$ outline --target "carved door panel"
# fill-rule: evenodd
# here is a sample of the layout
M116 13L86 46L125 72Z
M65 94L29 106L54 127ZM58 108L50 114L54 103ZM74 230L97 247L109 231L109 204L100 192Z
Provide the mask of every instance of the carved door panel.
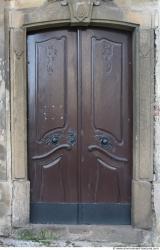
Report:
M129 33L118 32L111 30L91 29L93 30L84 30L81 35L82 67L82 132L81 143L82 147L81 156L81 203L91 203L83 208L83 220L89 223L94 220L103 222L104 218L108 217L108 222L119 221L119 223L129 220L131 196L131 182L132 160L132 98L131 93L132 89L131 74L131 43ZM97 216L92 216L94 212Z
M29 166L29 178L31 182L31 221L35 223L59 223L82 224L130 224L131 202L132 150L132 107L131 50L131 38L129 32L123 32L111 30L95 29L80 29L76 30L58 30L28 35L28 126L29 136L28 140Z
M61 214L66 213L65 207L57 204L68 203L77 203L77 142L77 88L77 51L76 32L61 30L28 35L28 39L28 126L29 136L28 140L29 160L29 177L31 184L31 219L36 223L36 218L46 222L48 216L52 211L56 213L59 209L62 209ZM68 218L74 222L77 206L72 206L71 212L69 210Z

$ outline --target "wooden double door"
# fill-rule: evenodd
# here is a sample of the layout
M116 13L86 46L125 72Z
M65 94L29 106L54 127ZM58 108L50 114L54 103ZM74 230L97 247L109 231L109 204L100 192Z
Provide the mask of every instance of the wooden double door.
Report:
M132 79L131 74L132 62L130 33L108 29L57 29L50 31L29 34L27 42L28 58L28 153L29 179L31 183L31 222L36 223L98 224L130 224L132 161Z

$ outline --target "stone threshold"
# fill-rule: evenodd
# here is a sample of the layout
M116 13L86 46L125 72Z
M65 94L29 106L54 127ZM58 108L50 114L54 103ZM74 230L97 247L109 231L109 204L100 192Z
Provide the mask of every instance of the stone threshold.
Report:
M152 246L152 231L148 230L145 230L134 228L131 226L124 226L120 225L116 226L104 225L52 225L30 224L26 226L19 228L14 228L11 235L9 239L12 245L19 246L26 246L30 243L31 247L34 243L34 246L45 246L46 244L50 246L95 246L133 246L137 247L142 246Z

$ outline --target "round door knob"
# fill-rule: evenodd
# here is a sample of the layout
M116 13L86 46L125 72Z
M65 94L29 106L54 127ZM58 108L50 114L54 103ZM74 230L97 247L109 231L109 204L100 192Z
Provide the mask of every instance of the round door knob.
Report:
M55 144L59 143L58 142L58 138L57 137L53 137L52 139L52 143Z
M107 138L103 138L101 139L101 143L103 146L107 146L109 142Z

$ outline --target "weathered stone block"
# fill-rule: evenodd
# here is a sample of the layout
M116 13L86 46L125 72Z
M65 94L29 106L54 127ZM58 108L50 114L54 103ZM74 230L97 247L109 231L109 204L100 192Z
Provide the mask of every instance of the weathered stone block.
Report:
M13 186L13 197L14 197L13 201L12 210L12 225L15 227L23 226L29 223L29 215L30 197L30 186L28 181L14 181Z
M18 30L16 29L11 32L11 58L12 56L11 65L11 80L12 84L11 95L11 113L12 111L11 119L12 141L12 160L13 178L17 179L26 177L27 163L27 143L26 114L26 91L25 58L24 60L25 54L25 45L24 41L25 37L25 33L22 29Z
M0 235L8 235L10 233L11 229L11 209L12 191L12 187L11 183L7 182L0 182Z
M146 181L133 181L132 184L132 202L133 200L132 209L132 224L138 228L142 228L147 229L151 228L152 224L152 210L151 191L151 183Z
M114 242L120 242L126 244L131 244L129 243L136 244L140 244L141 240L142 240L143 236L142 230L138 229L135 229L130 226L124 225L126 226L120 225L121 226L116 225L116 226L105 225L101 226L102 225L96 226L92 225L88 226L84 225L86 226L78 226L80 227L74 226L69 226L69 235L66 236L71 240L74 240L75 238L84 241L82 240L94 241L109 242L107 243ZM62 235L63 239L65 238L64 234L63 236Z
M154 77L153 79L154 71L154 63L152 59L153 55L154 46L153 31L151 30L140 30L140 42L141 46L139 51L140 55L140 77L139 81L140 99L140 152L139 173L138 178L140 178L148 181L152 181L153 175L153 119L153 106L152 104L154 100L153 95Z
M131 9L126 11L124 15L124 18L130 20L131 20L132 23L139 24L143 27L148 28L150 28L152 24L151 21L152 20L151 17L150 12L145 10L145 11L142 9L138 9L138 7L136 11L134 11Z
M158 183L154 183L154 206L156 221L157 226L157 230L160 234L160 182L156 182Z
M22 8L30 8L37 7L45 3L47 0L33 0L35 1L31 0L16 0L15 5L17 6L15 7Z
M6 169L6 120L5 105L6 107L5 98L5 92L6 94L5 85L5 63L4 59L0 58L0 180L6 180L6 174L7 176ZM0 52L1 50L1 45L0 47Z

